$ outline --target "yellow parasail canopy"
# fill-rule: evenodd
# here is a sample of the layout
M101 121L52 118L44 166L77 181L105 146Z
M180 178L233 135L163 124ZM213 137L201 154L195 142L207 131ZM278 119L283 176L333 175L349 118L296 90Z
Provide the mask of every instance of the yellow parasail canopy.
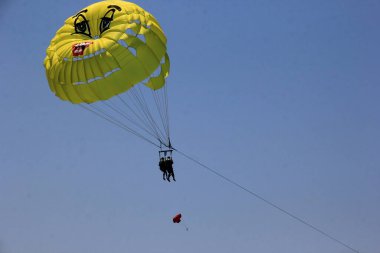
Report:
M159 89L165 85L165 80L169 72L170 64L166 46L166 38L157 20L149 13L137 5L132 3L119 0L108 0L99 2L88 6L66 20L64 25L59 29L47 49L47 55L44 61L46 73L50 88L55 95L74 104L81 103L91 103L101 100L106 100L131 88L138 83L143 83L148 87L154 90Z

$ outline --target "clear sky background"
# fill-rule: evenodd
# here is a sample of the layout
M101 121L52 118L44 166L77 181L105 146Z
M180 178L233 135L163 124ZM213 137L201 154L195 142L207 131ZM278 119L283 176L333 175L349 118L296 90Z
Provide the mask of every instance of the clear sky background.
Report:
M267 1L139 0L138 4L154 15L160 22L168 38L168 48L172 65L169 80L171 129L173 143L177 148L363 253L380 253L380 49L380 0ZM205 252L225 253L238 252L345 253L350 251L207 171L178 154L174 154L177 183L168 183L162 180L157 165L158 157L156 148L75 106L57 99L50 91L45 76L43 62L45 51L57 29L62 26L65 19L93 2L88 0L1 1L0 10L1 81L0 106L0 253L95 253L114 252L184 253ZM189 231L181 224L173 224L170 219L180 211Z

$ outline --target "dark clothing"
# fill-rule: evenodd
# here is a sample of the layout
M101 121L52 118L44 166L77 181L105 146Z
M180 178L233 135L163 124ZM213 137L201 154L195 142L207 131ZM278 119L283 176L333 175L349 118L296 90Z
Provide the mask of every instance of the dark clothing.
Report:
M159 165L160 170L163 172L163 180L167 180L166 179L168 176L168 174L166 166L166 161L162 160L160 160Z
M173 167L173 161L170 156L166 158L162 157L159 162L159 166L160 170L163 174L163 180L166 180L170 182L170 178L171 176L173 180L176 181L175 178Z
M166 160L165 161L165 165L167 173L168 171L167 179L170 183L170 177L172 177L174 181L176 181L175 178L173 167L173 161L172 159L168 159Z

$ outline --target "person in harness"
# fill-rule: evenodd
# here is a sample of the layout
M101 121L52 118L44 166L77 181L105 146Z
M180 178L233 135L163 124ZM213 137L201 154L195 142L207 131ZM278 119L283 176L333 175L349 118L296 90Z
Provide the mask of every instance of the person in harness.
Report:
M163 157L161 157L159 162L159 166L160 170L163 174L163 180L166 180L167 176L168 178L168 174L165 164L165 158Z
M167 179L170 183L170 178L171 176L173 180L176 181L175 178L173 166L173 162L174 163L171 157L169 156L168 156L165 161L165 167L168 174L167 175Z
M171 156L172 154L172 149L168 149L170 150L163 150L159 151L160 160L159 162L159 166L160 170L163 174L163 180L167 180L169 183L171 178L175 181L176 181L175 178L173 166L173 160Z

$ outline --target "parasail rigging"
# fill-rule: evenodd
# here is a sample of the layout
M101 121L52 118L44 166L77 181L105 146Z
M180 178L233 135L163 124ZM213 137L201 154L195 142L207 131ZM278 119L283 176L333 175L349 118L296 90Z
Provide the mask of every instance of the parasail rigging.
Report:
M82 9L72 16L68 17L63 25L56 33L46 51L47 53L44 63L47 78L51 91L62 100L76 104L113 124L118 126L157 147L161 150L173 150L171 143L170 136L168 105L168 86L166 80L169 74L170 64L166 46L167 40L162 28L154 16L136 4L119 0L108 0L95 3Z
M89 104L80 104L81 107L114 124L142 139L159 148L161 153L173 151L170 139L170 132L168 106L167 85L159 90L154 91L141 85L136 85L127 92L116 96L106 101L101 101Z

